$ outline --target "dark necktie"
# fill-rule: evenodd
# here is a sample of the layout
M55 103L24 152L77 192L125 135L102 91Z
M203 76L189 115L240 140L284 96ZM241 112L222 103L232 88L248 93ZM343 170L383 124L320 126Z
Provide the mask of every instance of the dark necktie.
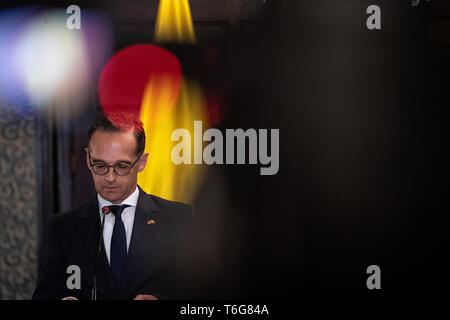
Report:
M124 224L122 220L121 215L123 211L129 205L112 205L108 207L115 216L115 221L111 240L110 263L112 271L117 287L120 287L124 271L125 271L125 266L127 255L127 248L126 233Z

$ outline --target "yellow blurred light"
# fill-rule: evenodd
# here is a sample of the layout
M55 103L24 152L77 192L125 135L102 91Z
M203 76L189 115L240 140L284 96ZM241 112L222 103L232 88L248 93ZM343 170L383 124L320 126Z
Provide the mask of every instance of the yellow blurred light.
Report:
M156 28L154 36L154 41L158 43L194 43L196 42L194 29L190 9L188 0L160 0L156 23Z
M180 91L180 83L174 75L170 74L161 74L157 75L152 75L148 81L144 92L140 111L141 109L140 118L151 127L155 121L161 121L160 117L168 112L175 107Z
M166 199L191 203L195 194L196 188L201 180L204 166L190 165L175 165L171 159L171 153L174 145L171 140L172 131L179 128L185 128L193 135L194 130L193 126L194 120L202 120L204 126L208 127L208 119L205 101L201 89L196 82L188 81L184 79L182 83L179 97L175 107L170 106L170 102L165 98L154 99L152 81L146 88L142 105L140 117L144 124L144 128L148 138L146 142L146 152L150 152L146 168L138 177L138 184L146 191Z

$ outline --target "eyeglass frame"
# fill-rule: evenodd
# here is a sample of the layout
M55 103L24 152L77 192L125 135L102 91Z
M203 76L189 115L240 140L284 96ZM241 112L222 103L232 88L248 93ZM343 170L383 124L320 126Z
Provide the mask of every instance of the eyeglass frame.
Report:
M138 157L132 164L128 166L128 173L124 175L121 175L117 173L115 166L119 164L118 163L112 164L114 165L109 165L109 164L101 160L97 160L103 162L108 168L106 172L104 174L100 174L95 171L94 167L95 167L93 162L92 161L92 156L90 152L88 152L89 160L91 166L94 173L101 176L107 175L109 172L111 167L113 168L113 172L118 176L127 176L130 174L131 170L139 161L142 155L142 154L138 156Z

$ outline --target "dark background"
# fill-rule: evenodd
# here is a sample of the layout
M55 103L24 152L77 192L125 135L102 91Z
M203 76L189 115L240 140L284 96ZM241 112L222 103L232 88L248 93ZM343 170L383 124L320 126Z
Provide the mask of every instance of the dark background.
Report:
M446 149L446 109L449 105L450 2L434 0L412 7L409 1L365 0L316 1L190 0L198 46L170 46L182 63L184 73L221 93L223 113L227 115L217 128L280 128L280 170L276 176L260 176L258 166L216 166L209 168L209 174L193 204L196 221L185 272L190 281L192 297L200 298L401 297L448 297L447 256L449 242L447 228L449 221L446 201L448 174ZM94 89L90 111L71 121L40 119L39 128L41 155L41 193L40 217L43 229L49 215L66 210L86 200L94 191L83 157L87 128L98 110ZM114 29L115 51L135 43L152 41L158 1L79 1L76 5L98 9L110 18ZM371 31L366 28L366 8L372 3L381 7L382 29ZM374 264L381 267L381 290L368 290L366 268ZM57 2L57 6L66 7L72 3Z

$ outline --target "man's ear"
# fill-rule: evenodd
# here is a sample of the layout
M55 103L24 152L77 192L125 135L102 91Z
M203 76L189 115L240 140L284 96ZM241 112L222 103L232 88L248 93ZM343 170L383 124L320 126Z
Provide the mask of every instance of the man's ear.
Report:
M149 153L148 152L144 152L146 153L142 154L141 158L138 163L138 172L142 172L145 168L147 161Z

